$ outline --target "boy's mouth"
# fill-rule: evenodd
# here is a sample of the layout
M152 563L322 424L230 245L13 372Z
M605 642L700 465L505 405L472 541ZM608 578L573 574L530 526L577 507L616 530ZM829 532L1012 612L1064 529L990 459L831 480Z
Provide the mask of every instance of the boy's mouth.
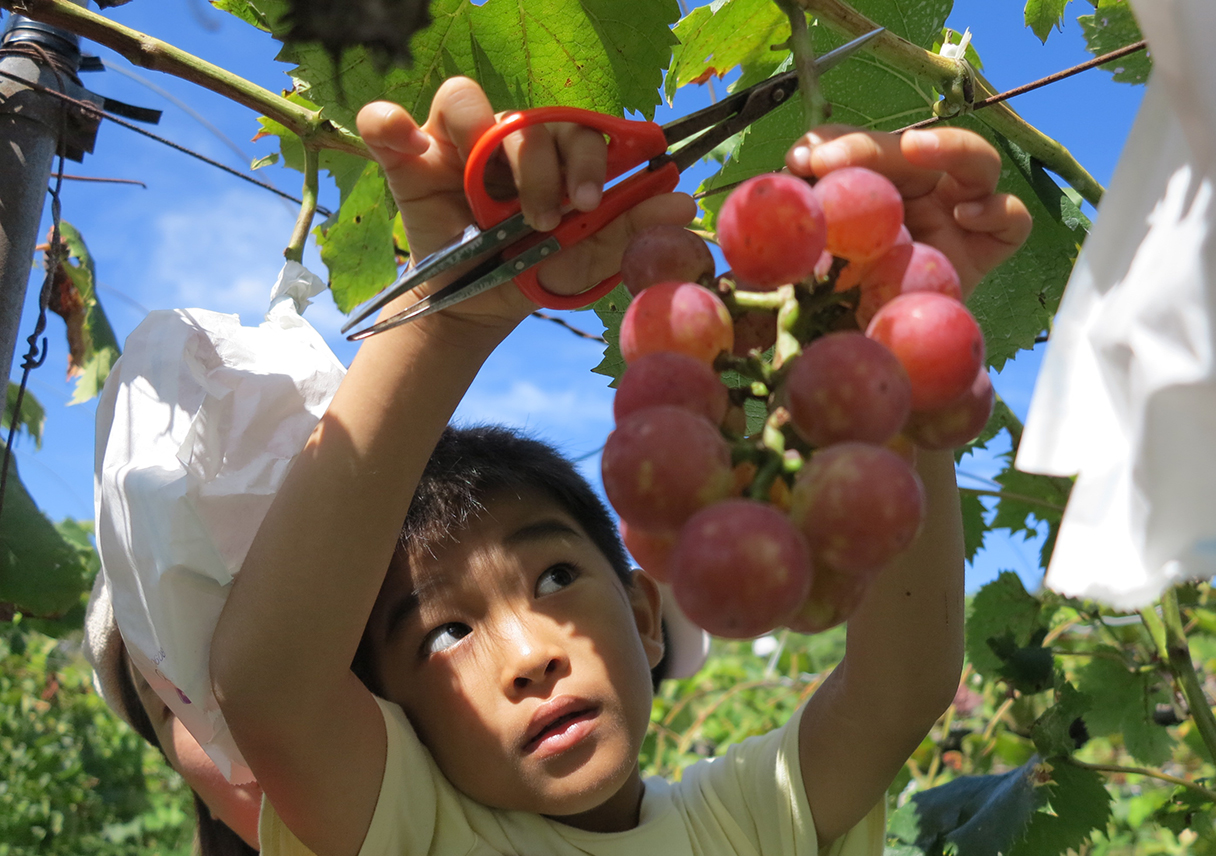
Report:
M537 752L547 755L563 751L579 741L589 729L588 725L598 714L598 707L588 701L569 696L562 696L547 702L537 709L531 720L522 749L525 754Z

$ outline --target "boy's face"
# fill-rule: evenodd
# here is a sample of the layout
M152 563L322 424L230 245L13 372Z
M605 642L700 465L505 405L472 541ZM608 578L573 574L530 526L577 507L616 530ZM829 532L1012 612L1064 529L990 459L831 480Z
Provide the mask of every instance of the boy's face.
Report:
M526 493L522 498L496 494L473 524L420 561L393 563L369 623L380 682L389 700L399 703L449 781L483 805L563 817L577 825L632 823L640 792L637 759L649 719L652 696L650 670L662 656L658 595L654 583L640 575L627 590L605 557L568 513L539 493Z

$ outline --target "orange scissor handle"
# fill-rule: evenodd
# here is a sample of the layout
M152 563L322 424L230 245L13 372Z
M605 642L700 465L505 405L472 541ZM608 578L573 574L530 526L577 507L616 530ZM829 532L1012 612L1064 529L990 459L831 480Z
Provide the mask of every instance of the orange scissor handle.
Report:
M666 152L668 143L661 127L652 122L628 120L580 108L544 107L509 114L478 139L471 152L465 169L465 191L478 226L487 229L519 213L519 200L494 200L486 192L485 175L488 162L507 135L529 126L555 122L575 123L600 131L608 138L606 179L610 180ZM536 234L516 243L502 255L510 258L552 237L565 248L597 232L618 216L648 198L675 190L680 172L673 162L654 170L643 170L607 190L597 208L590 212L570 211L553 232ZM572 309L589 305L613 289L620 280L620 273L612 275L592 288L574 295L554 294L540 285L534 267L513 278L523 293L540 306L556 309Z

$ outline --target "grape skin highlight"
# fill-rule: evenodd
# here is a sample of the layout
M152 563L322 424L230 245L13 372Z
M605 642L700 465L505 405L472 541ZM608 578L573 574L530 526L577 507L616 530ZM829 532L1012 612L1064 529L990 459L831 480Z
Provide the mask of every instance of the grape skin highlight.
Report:
M924 514L924 490L919 478L910 465L897 454L885 448L863 443L841 443L816 452L801 470L793 490L791 517L806 536L817 566L822 563L841 573L865 576L873 575L911 544L919 530Z
M813 446L824 446L843 441L854 440L882 444L898 434L911 412L911 388L907 374L897 358L882 345L858 332L838 332L825 335L813 341L792 363L785 383L786 403L797 431Z
M608 438L602 456L602 478L606 494L619 515L631 525L653 530L678 528L699 509L729 495L735 489L729 447L717 428L707 420L682 408L666 405L641 409L620 421Z
M682 529L670 562L671 582L678 605L691 620L714 635L730 638L752 638L779 626L805 598L811 587L811 561L805 540L785 515L770 505L747 499L731 499L705 508L690 519Z
M722 351L730 352L733 346L733 327L729 312L720 299L710 291L694 283L668 282L651 285L631 302L622 320L619 345L626 364L648 354L661 351L672 351L685 354L710 365Z
M788 175L771 173L751 178L734 190L723 205L717 221L718 237L723 252L737 277L755 290L770 290L782 284L801 281L811 276L825 247L826 225L821 204L807 183Z
M912 406L914 410L931 410L948 404L963 394L974 380L984 359L984 338L978 323L962 303L936 292L914 292L896 297L877 312L865 333L890 349L904 366L912 386Z

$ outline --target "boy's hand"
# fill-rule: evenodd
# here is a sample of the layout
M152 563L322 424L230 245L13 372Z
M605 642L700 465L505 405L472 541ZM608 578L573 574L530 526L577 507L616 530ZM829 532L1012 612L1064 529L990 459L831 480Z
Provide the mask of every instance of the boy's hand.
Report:
M402 107L385 101L366 105L358 114L358 130L384 171L403 218L413 255L420 259L446 243L474 221L463 190L464 164L476 140L496 122L496 115L480 86L467 78L449 78L434 96L427 122L420 127ZM576 125L558 124L530 128L507 138L502 149L527 222L539 230L550 230L560 222L563 194L577 210L590 211L599 204L606 172L606 145L601 134ZM571 294L583 291L619 269L620 255L629 237L637 230L653 224L687 224L695 215L695 203L684 193L657 196L635 207L595 235L567 249L540 267L540 282L554 293ZM445 314L481 321L517 321L536 308L515 287L497 289L466 302Z
M933 245L948 256L958 272L966 298L987 273L1013 254L1027 238L1033 225L1027 207L1015 196L995 192L1001 169L1000 154L977 133L957 128L911 131L898 135L864 131L840 125L826 125L815 129L793 145L785 157L788 168L796 175L820 177L845 166L865 167L884 174L896 184L904 198L906 224L915 240Z

